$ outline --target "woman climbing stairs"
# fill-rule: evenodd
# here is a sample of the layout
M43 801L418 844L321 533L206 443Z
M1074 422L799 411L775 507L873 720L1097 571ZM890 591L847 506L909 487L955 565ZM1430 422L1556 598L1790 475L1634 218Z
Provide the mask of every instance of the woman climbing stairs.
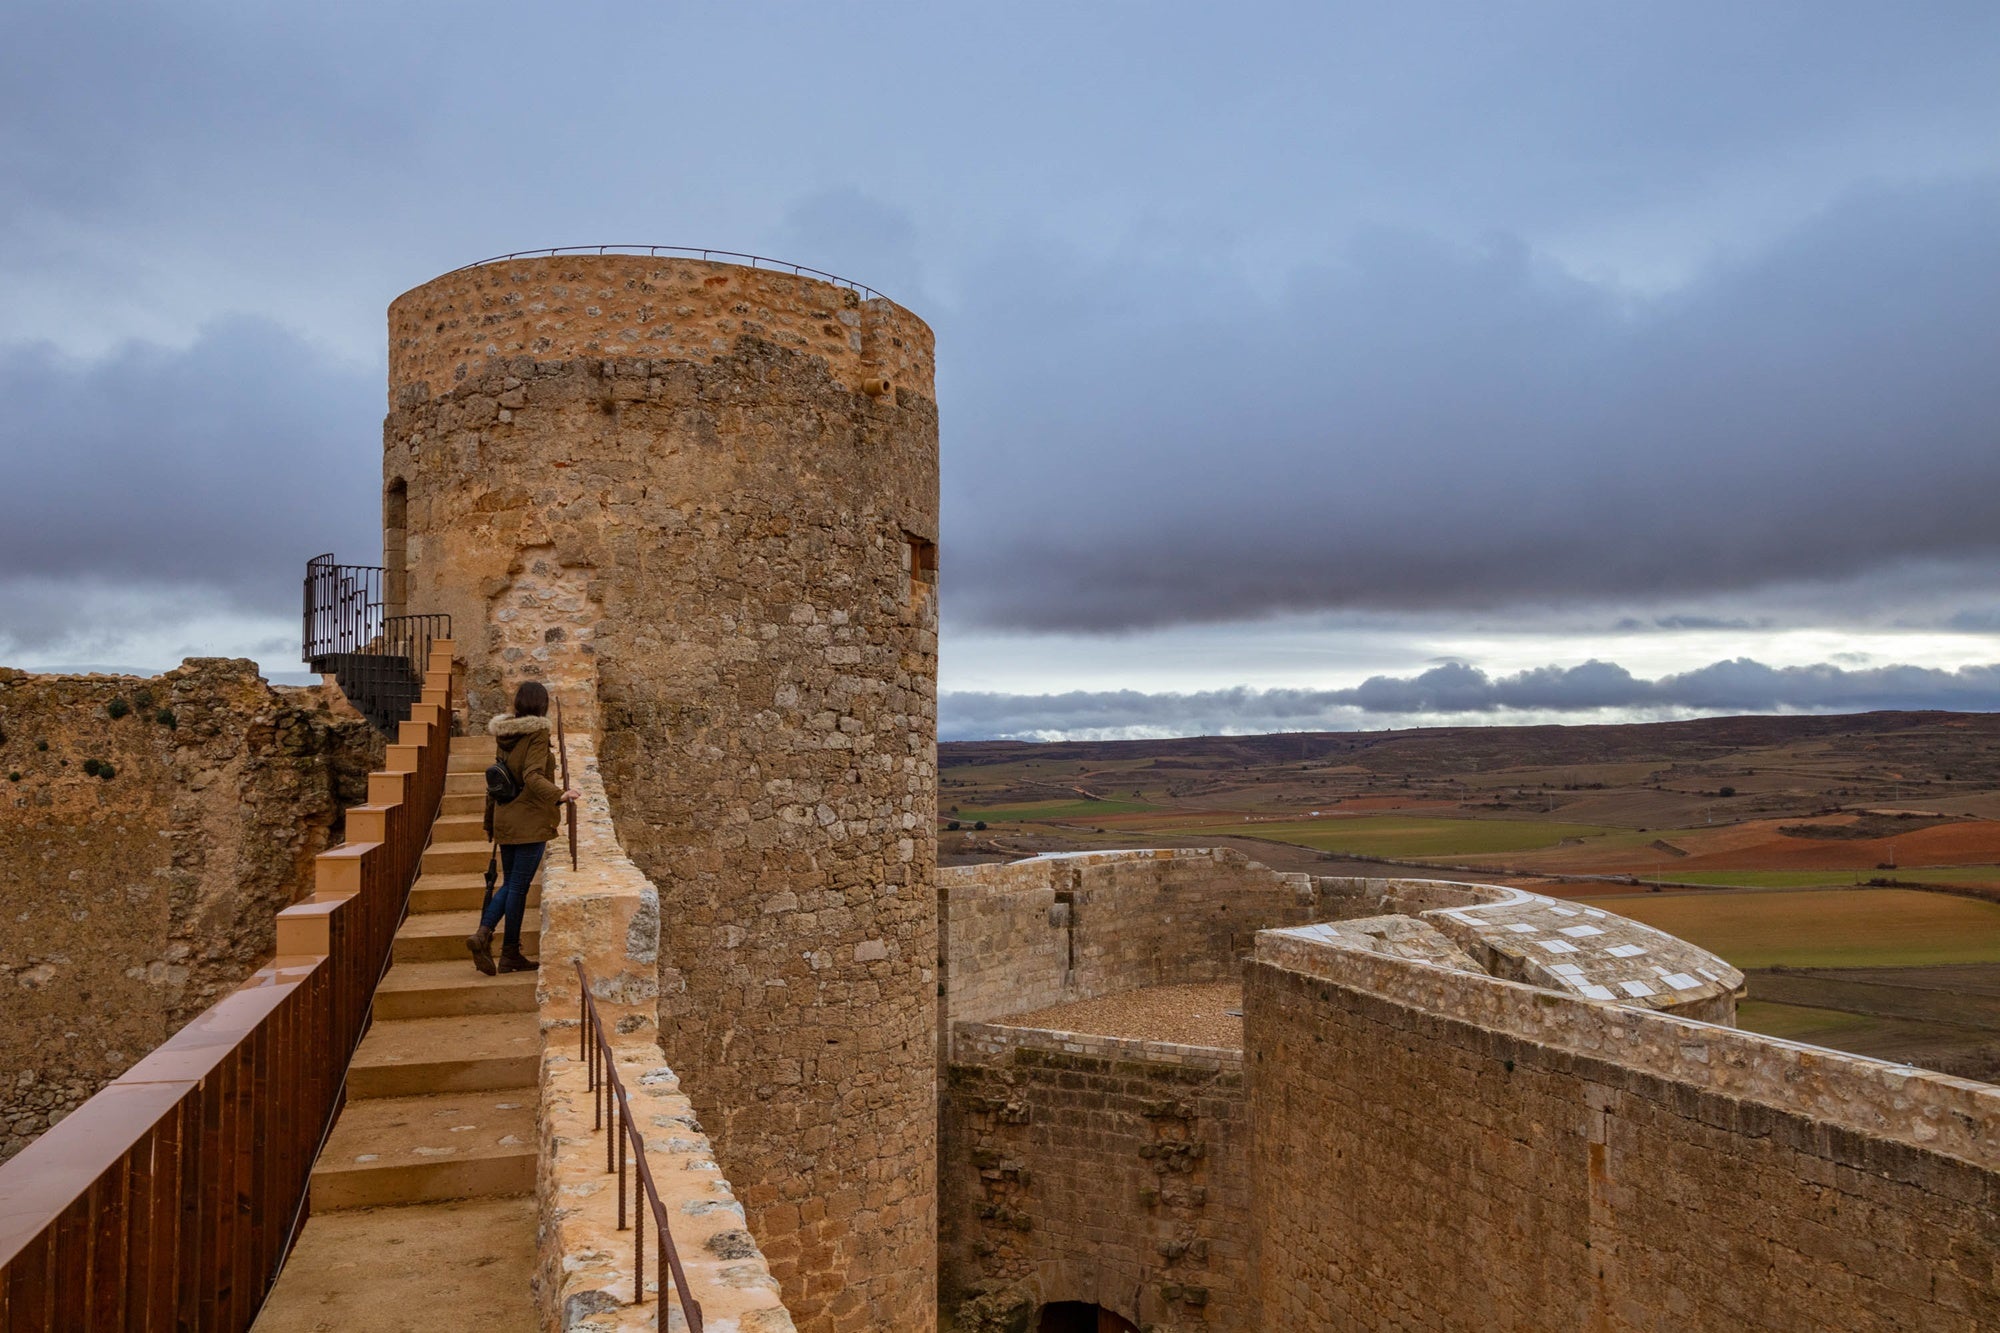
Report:
M349 1068L346 1105L312 1172L310 1220L255 1326L262 1333L323 1333L343 1329L527 1331L538 1327L530 1286L536 1243L535 1177L540 1046L533 971L482 977L467 958L463 939L476 926L488 854L481 830L485 767L494 759L491 738L454 738L446 790L404 923L395 938L392 967L376 993L373 1024ZM537 887L522 945L530 958L538 955Z

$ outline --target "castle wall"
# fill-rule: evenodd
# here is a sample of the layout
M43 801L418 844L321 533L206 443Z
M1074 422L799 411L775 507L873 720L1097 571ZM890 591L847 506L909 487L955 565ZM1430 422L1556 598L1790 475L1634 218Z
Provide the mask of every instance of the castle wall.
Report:
M657 1235L650 1237L644 1267L635 1267L631 1231L618 1229L618 1199L604 1187L604 1128L579 1047L582 999L572 959L581 963L637 1123L645 1127L645 1153L688 1284L708 1326L750 1333L780 1333L793 1327L741 1205L719 1167L688 1092L657 1043L658 893L620 845L590 737L573 741L573 777L583 795L578 808L579 860L575 870L563 854L548 858L542 873L542 954L550 963L538 976L537 999L542 1044L538 1118L536 1295L545 1329L586 1327L597 1333L658 1329L660 1303L631 1300L639 1284L657 1292Z
M934 887L937 443L928 329L905 310L823 282L726 265L630 255L511 261L450 274L401 297L391 309L391 412L385 427L385 485L402 484L409 609L453 614L473 724L500 708L517 679L540 677L563 699L570 726L597 734L602 775L627 853L659 890L659 1041L688 1088L801 1329L929 1328L934 1318L936 910Z
M1147 986L1233 979L1258 930L1316 920L1314 889L1304 875L1280 875L1230 849L1178 849L1050 855L1008 864L953 867L938 870L945 981L943 1023L980 1022L1051 1005Z
M939 1008L942 1029L962 1020L978 1022L1052 1005L1069 998L1064 989L1069 969L1070 939L1068 903L1058 906L1057 892L1070 893L1074 874L1051 859L1037 858L1013 863L941 868L937 872L941 955L940 974L946 989ZM941 1048L949 1046L947 1030Z
M1642 1008L1608 1005L1285 933L1263 936L1245 983L1258 1291L1268 1327L1456 1329L1982 1329L1999 1323L2000 1089L1684 1020Z
M322 707L319 690L272 690L247 660L195 659L157 678L37 675L0 669L0 921L0 987L7 1021L0 1024L0 1160L11 1156L250 975L273 951L275 914L311 882L311 859L332 841L343 806L363 802L375 739L363 721L340 719ZM83 771L92 759L111 764L108 781Z
M1159 1332L1260 1329L1251 1307L1250 1198L1247 1119L1240 1052L982 1024L963 1026L943 1108L944 1173L941 1179L943 1289L962 1333L987 1333L1018 1326L1042 1303L1085 1300Z

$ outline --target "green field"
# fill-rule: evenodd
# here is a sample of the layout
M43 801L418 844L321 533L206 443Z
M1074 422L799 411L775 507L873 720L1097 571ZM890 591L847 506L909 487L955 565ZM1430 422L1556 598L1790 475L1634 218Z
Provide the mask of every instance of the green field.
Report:
M2000 962L2000 904L1916 890L1880 889L1809 890L1785 892L1733 892L1678 896L1631 895L1585 900L1707 948L1740 968L1784 966L1916 966L1955 963Z
M1840 1048L1843 1040L1850 1040L1859 1035L1872 1033L1883 1026L1885 1020L1853 1012L1745 999L1738 1004L1737 1026L1745 1030L1797 1041Z
M1945 884L1990 884L2000 881L2000 866L1985 865L1958 867L1925 867L1904 869L1834 870L1705 871L1683 879L1659 875L1660 882L1695 886L1710 885L1753 888L1799 888L1864 884L1870 879L1881 877L1916 883Z
M1981 865L1953 867L1923 867L1907 869L1879 870L1872 874L1888 878L1920 883L1939 884L1989 884L2000 882L2000 865Z
M1203 824L1155 830L1197 836L1247 836L1270 839L1324 851L1394 858L1431 858L1516 852L1553 846L1568 838L1591 839L1631 833L1605 826L1536 821L1445 819L1387 815L1309 820Z
M1145 802L1131 799L1079 800L1066 801L1055 800L1000 807L961 806L956 813L945 811L944 818L968 822L1077 821L1118 814L1141 812L1156 808Z

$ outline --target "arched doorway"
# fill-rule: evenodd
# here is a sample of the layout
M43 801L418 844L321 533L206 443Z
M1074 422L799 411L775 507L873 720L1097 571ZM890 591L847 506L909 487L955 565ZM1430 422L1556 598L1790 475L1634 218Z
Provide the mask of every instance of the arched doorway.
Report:
M1116 1313L1093 1304L1081 1302L1056 1302L1042 1307L1037 1333L1139 1333L1137 1326Z

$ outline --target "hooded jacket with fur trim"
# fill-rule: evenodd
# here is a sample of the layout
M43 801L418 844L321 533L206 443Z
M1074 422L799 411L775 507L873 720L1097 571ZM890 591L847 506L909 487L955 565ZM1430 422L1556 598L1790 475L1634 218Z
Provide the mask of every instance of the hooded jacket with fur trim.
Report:
M548 717L498 715L489 720L488 732L495 737L498 757L522 784L522 791L513 801L497 806L489 796L485 804L486 836L504 845L546 842L556 836L559 826L561 788L556 784L557 766L550 740L553 725Z

